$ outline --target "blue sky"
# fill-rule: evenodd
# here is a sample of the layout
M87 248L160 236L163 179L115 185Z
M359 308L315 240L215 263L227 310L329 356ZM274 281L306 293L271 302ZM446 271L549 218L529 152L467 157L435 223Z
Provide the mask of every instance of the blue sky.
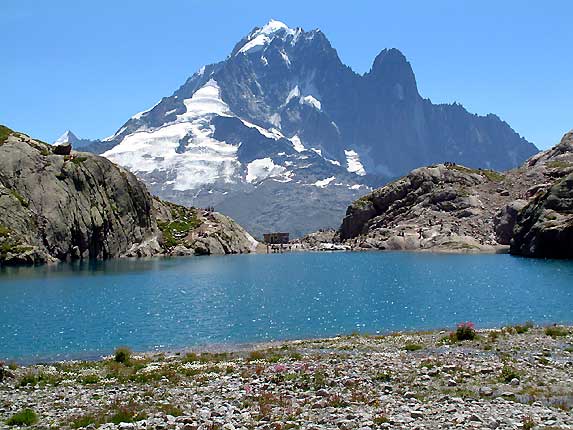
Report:
M480 114L496 113L522 135L544 149L558 142L563 133L573 128L573 2L566 0L546 2L523 0L496 0L462 1L458 0L414 1L356 0L352 1L292 0L286 1L178 0L118 0L78 1L0 0L0 47L3 53L0 68L0 123L47 141L52 141L68 128L81 137L101 138L112 134L132 115L151 106L162 97L169 95L202 65L224 59L238 41L254 27L263 25L271 18L280 20L292 27L319 28L326 34L344 62L358 72L366 72L379 51L387 47L398 47L412 63L421 95L435 102L459 102L472 112Z

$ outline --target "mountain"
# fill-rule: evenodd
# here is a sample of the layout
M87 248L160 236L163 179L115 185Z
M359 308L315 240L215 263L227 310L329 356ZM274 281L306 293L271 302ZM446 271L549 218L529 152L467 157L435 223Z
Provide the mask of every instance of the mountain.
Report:
M475 169L452 163L432 165L415 169L407 175L380 188L355 201L349 206L338 232L329 236L335 242L340 242L353 249L364 249L474 251L492 251L509 250L514 254L527 256L573 258L573 131L566 134L557 146L535 155L518 168L502 173L491 170ZM302 241L311 247L316 247L310 237Z
M446 161L453 161L475 167L506 169L515 167L538 150L494 115L479 116L468 113L461 105L435 105L420 96L412 66L398 49L385 49L376 57L370 72L360 75L344 65L321 30L306 31L272 20L261 28L256 28L240 41L224 61L203 67L170 96L162 99L153 107L130 118L114 135L93 144L90 149L129 169L148 184L153 192L169 200L201 206L213 205L236 219L257 235L268 230L283 230L300 235L319 228L336 226L348 203L372 188L404 174L417 166Z
M114 146L114 144L103 142L101 140L79 139L72 131L68 130L60 136L57 140L53 142L53 145L63 145L70 144L74 149L83 151L96 153L99 154L110 148Z
M256 245L254 239L232 220L223 215L164 202L151 196L145 185L132 174L103 157L88 153L74 151L68 155L58 155L56 148L0 125L0 265L19 264L32 264L79 259L103 259L126 256L147 256L160 254L179 255L250 252ZM73 139L71 132L67 138Z

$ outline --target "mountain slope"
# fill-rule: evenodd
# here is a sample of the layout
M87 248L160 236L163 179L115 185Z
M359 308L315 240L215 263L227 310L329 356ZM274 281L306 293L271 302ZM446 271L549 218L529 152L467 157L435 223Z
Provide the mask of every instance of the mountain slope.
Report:
M335 226L348 203L374 186L378 186L418 166L449 160L476 167L503 169L515 167L538 150L493 114L483 117L470 114L460 105L435 105L420 96L412 68L402 53L395 49L385 49L375 59L371 70L363 76L354 72L340 61L336 51L322 32L290 28L278 21L271 21L261 28L256 28L236 45L225 61L203 67L170 96L162 99L153 107L130 118L113 136L94 143L89 148L128 168L146 182L154 193L174 201L202 206L213 205L224 210L256 234L269 230L286 230L297 235L322 227ZM263 210L270 215L262 219L256 217ZM276 195L281 195L282 202L277 202Z
M86 259L103 259L127 256L146 256L160 254L201 254L250 252L257 243L239 226L223 215L166 203L152 197L143 183L132 174L101 156L75 151L68 155L58 155L53 147L0 125L0 264L35 264L63 260Z

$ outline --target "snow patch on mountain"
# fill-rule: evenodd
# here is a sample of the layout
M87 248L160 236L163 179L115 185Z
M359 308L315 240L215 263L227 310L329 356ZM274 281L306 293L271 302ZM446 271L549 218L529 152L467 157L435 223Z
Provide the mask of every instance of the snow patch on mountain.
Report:
M302 152L306 150L306 149L298 135L295 135L289 139L292 143L293 144L293 148L298 152Z
M274 37L280 33L284 38L288 35L296 36L300 32L297 30L291 29L285 24L279 21L274 20L270 20L266 25L250 34L248 37L248 41L240 48L237 54L249 54L258 52L271 42Z
M202 115L209 114L217 114L223 116L231 116L232 114L227 104L222 100L218 84L214 79L210 79L205 85L195 92L191 98L183 101L187 110L183 115L178 115L178 119L182 120L195 118Z
M184 190L196 188L202 185L216 182L221 180L227 183L233 182L236 170L241 167L236 155L237 147L216 140L212 138L213 131L207 118L198 118L194 121L173 123L150 131L146 130L139 131L127 136L121 144L104 153L104 156L136 173L150 173L156 171L164 172L166 176L172 178L173 190ZM181 150L182 145L186 151Z
M298 85L294 85L296 86L290 91L285 100L284 106L285 105L287 105L293 98L297 98L300 97L300 91Z
M321 102L311 95L309 95L302 98L298 101L302 104L306 104L311 106L318 110L322 110Z
M188 99L183 100L187 112L177 116L177 120L160 127L149 130L139 130L126 136L121 143L102 155L136 173L150 173L156 171L162 172L169 179L166 183L171 183L174 190L186 190L221 181L225 183L235 182L236 172L241 166L237 158L238 147L212 138L215 130L210 121L215 116L233 116L226 103L221 99L220 90L216 81L211 79Z
M255 128L260 134L264 136L275 140L280 140L278 139L284 138L284 135L278 130L274 128L268 129L258 126L245 120L241 119L241 122L246 126L250 128Z
M292 65L291 64L290 58L289 58L287 53L284 50L280 50L280 54L283 60L287 65L288 66Z
M286 168L280 165L276 165L270 157L254 160L247 165L247 172L246 179L248 183L259 182L269 177L280 176L286 172Z
M363 176L367 174L360 160L360 158L357 152L353 150L344 150L346 158L347 164L347 171L351 173L355 173L358 175Z
M330 183L336 179L333 175L332 177L326 178L325 179L316 181L313 185L320 188L324 188L328 186Z

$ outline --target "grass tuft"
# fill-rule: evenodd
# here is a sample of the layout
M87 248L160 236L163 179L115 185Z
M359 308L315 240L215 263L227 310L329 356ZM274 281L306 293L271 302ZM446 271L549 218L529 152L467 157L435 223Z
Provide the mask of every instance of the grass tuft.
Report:
M545 327L545 334L553 338L567 336L569 333L567 329L563 327L555 326Z
M19 412L15 414L6 421L6 424L10 426L30 426L38 422L38 417L36 413L31 409L24 409Z
M125 347L120 347L115 350L114 357L114 361L118 363L121 363L125 365L128 365L130 361L131 357L131 351L129 348Z

